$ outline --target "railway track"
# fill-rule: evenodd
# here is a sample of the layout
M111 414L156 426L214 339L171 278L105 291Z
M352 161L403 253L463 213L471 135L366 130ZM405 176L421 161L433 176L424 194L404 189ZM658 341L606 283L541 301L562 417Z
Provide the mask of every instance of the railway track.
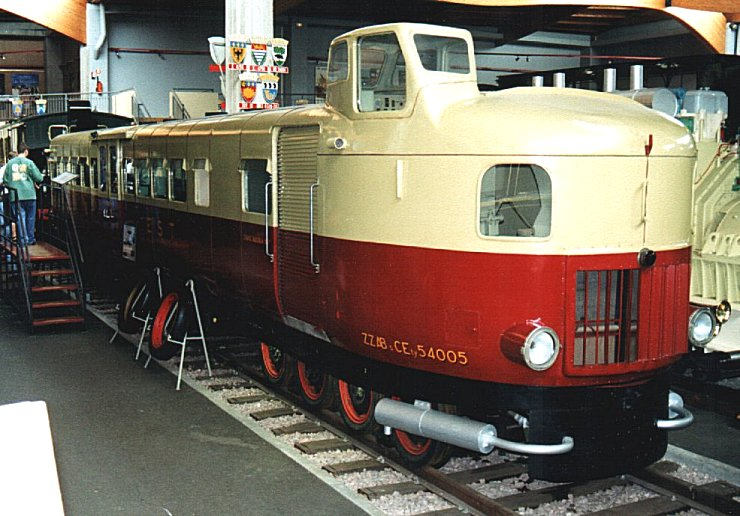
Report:
M227 411L268 436L280 447L351 499L367 512L377 514L459 514L463 513L504 515L525 514L592 514L605 515L628 514L654 515L663 514L740 514L740 487L719 479L697 474L674 462L662 461L633 474L581 483L557 484L528 479L526 465L520 457L496 452L484 457L457 456L441 469L425 467L412 470L396 462L388 448L371 436L356 436L345 432L337 415L328 411L313 411L301 404L300 397L289 392L275 391L261 379L258 365L259 347L240 342L225 341L209 346L212 356L212 375L208 375L202 354L186 354L184 381L207 396ZM115 313L108 302L92 302L90 312L115 329ZM176 374L178 357L162 365ZM138 338L127 337L133 343L138 343Z

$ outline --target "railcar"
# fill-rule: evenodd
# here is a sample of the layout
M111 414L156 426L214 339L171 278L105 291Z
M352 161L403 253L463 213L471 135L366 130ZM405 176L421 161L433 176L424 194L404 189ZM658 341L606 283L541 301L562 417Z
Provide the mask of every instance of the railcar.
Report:
M467 30L403 23L358 29L333 40L330 50L326 104L58 136L50 146L50 173L76 172L80 178L67 186L89 272L105 276L157 269L180 281L193 277L200 286L207 335L242 323L258 333L267 378L278 383L297 371L300 391L308 402L325 403L335 392L341 416L352 429L363 430L375 420L388 431L403 458L416 464L444 462L452 444L488 453L494 446L529 455L530 475L555 481L611 475L649 464L665 454L668 430L688 426L693 417L669 391L665 372L687 350L687 332L706 332L711 317L689 316L691 192L697 148L683 125L624 98L594 92L547 88L520 88L484 94L478 90L472 39ZM150 352L159 357L171 355L171 337L193 323L175 279L164 281L161 295L143 281L122 300L119 321L126 326L144 298L155 300Z

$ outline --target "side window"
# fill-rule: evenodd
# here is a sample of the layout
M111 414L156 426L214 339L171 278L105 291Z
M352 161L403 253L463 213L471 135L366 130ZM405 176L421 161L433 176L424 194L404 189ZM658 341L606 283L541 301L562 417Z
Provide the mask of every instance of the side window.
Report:
M479 225L481 235L529 238L534 237L546 237L550 235L551 225L552 197L551 181L547 172L539 166L526 164L495 165L487 170L482 178L480 194L480 210Z
M81 173L82 176L83 186L91 187L90 176L90 168L87 162L87 158L81 156L78 160L78 173Z
M242 189L242 210L250 212L265 213L266 207L265 202L266 198L265 191L265 184L270 181L270 176L267 172L267 160L263 159L242 159L240 165L240 169ZM269 214L270 204L268 199L267 208Z
M134 168L136 172L137 182L137 186L136 195L142 197L151 197L151 176L149 168L147 166L147 159L134 159Z
M94 188L98 185L98 162L97 158L90 158L91 180L91 187Z
M163 159L150 159L153 182L153 194L155 198L164 199L168 199L167 184L167 178L164 167Z
M342 41L331 47L330 51L328 68L327 81L331 83L348 79L348 47L346 42Z
M108 171L106 156L106 146L99 146L99 153L100 171L99 178L95 182L95 187L99 189L104 192L107 188L107 169Z
M207 159L195 159L193 163L194 183L195 197L194 201L196 206L207 207L210 205L209 179L209 173L207 169Z
M186 175L182 159L174 159L168 160L169 166L170 194L170 199L174 201L183 202L187 201Z
M78 161L78 158L72 157L69 162L70 171L78 176L74 180L74 184L79 186L85 184L81 181L83 180L81 172Z
M368 36L360 39L359 46L359 61L358 108L361 112L384 111L393 111L403 109L406 97L405 61L395 34L387 34Z
M49 177L52 178L56 177L58 174L57 169L57 165L56 161L50 160L48 162Z
M118 193L118 184L117 161L117 151L115 146L110 146L110 185L110 191L113 195Z
M136 192L135 187L135 170L133 160L129 158L124 158L124 166L125 188L125 193L131 195L135 195Z

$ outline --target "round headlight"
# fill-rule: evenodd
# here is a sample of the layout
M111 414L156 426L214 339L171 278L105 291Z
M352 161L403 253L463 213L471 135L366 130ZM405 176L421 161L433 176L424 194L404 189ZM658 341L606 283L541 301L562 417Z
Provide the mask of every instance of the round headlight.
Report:
M689 320L689 341L693 346L703 347L711 341L715 334L716 320L713 313L709 308L703 307L694 311Z
M552 366L556 359L559 351L560 344L557 336L553 330L547 327L540 327L529 333L522 349L522 353L526 364L532 369L538 371L544 370Z

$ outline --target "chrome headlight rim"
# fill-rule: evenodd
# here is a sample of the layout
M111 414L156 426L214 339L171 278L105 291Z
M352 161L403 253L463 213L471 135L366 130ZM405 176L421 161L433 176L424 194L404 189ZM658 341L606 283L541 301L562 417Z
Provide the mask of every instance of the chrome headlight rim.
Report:
M694 311L691 315L689 319L688 335L689 341L693 346L703 348L716 336L718 329L718 324L717 319L713 310L707 307L702 307ZM704 323L709 329L703 337L701 336L697 337L693 331L698 328L702 320L704 318ZM708 320L708 325L706 324Z
M531 369L535 371L543 371L549 369L557 360L560 350L560 342L556 332L551 328L545 326L541 326L536 328L528 334L521 351L526 365ZM545 361L533 361L531 354L533 347L536 343L536 339L543 334L549 336L552 342L552 349L550 357Z

